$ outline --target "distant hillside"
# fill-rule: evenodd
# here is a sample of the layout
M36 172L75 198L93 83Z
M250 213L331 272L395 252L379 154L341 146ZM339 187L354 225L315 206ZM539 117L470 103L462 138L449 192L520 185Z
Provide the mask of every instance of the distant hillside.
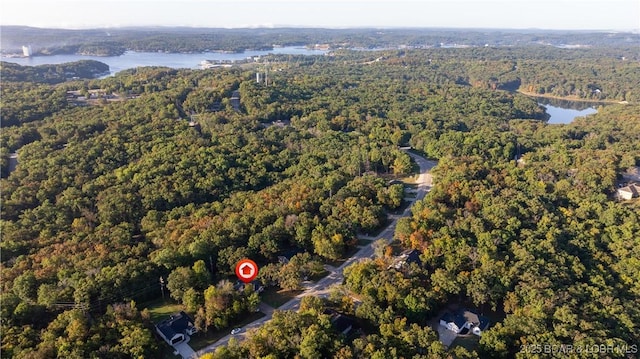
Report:
M93 60L82 60L76 62L52 65L24 66L8 62L0 62L1 66L2 81L23 82L33 82L54 84L63 82L68 79L76 78L89 79L97 78L101 75L109 73L109 66L101 62Z
M203 52L209 50L232 51L240 52L249 49L268 49L277 46L328 44L332 48L379 48L465 46L513 46L546 45L561 47L582 47L586 46L607 47L613 46L636 47L640 44L640 34L570 31L512 30L428 29L424 28L402 29L320 29L302 28L244 29L146 27L107 29L89 29L79 30L34 28L21 26L0 26L0 36L3 46L2 53L21 53L22 45L31 45L35 55L66 54L119 55L126 50L175 52Z

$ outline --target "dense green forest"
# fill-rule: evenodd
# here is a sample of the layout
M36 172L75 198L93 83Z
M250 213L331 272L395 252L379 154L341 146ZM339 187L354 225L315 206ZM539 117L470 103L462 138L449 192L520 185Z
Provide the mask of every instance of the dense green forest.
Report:
M30 82L54 84L74 79L92 79L102 75L109 74L109 66L103 63L92 60L84 60L76 62L56 65L22 66L8 62L1 62L3 81L10 82Z
M51 83L34 74L35 69L3 64L1 156L2 188L1 299L2 355L11 358L159 357L164 346L156 337L146 303L161 296L160 276L166 281L167 294L193 316L201 333L229 328L255 310L261 298L250 285L239 291L232 285L235 262L248 256L263 266L262 282L286 290L298 290L305 276L322 277L323 264L345 258L357 246L359 234L375 232L385 226L388 214L403 207L404 185L389 182L415 171L410 156L398 147L408 145L426 157L438 159L432 191L396 227L394 247L420 249L422 263L402 272L392 267L394 248L381 246L374 257L345 268L345 281L328 299L305 297L299 312L281 311L242 342L233 341L212 355L218 358L350 358L527 357L520 349L532 343L623 346L637 344L640 319L639 201L617 202L613 197L621 172L640 163L639 62L617 58L626 49L566 49L527 47L499 50L487 48L333 52L331 56L275 56L269 59L270 83L256 83L255 68L184 70L154 67L127 70L108 78ZM498 318L473 348L445 348L428 322L450 303L470 305ZM600 107L598 114L563 125L546 125L544 112L535 100L512 90L524 88L533 92L630 102ZM331 313L352 317L360 328L357 335L342 336L331 323ZM69 92L116 94L115 101L94 101L81 106L66 97ZM9 153L18 152L18 166L9 174ZM278 263L278 255L297 253L288 263ZM239 108L229 99L236 90L240 96ZM566 93L557 89L558 80L566 85Z

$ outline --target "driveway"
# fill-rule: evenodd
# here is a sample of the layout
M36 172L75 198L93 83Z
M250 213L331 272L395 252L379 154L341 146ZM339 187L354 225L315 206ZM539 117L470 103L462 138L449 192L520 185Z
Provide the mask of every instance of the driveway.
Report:
M440 341L448 348L453 342L456 338L457 334L450 330L440 325L439 324L437 330L438 332Z
M182 357L184 359L193 359L197 358L195 351L188 345L189 339L186 340L178 344L174 345L174 347Z

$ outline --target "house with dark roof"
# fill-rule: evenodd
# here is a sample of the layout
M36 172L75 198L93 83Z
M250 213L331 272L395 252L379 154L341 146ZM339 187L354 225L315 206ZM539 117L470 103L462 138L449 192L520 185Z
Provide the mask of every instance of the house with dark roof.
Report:
M422 262L420 258L420 251L413 249L407 253L406 262L407 263L414 263L418 265L422 265Z
M395 268L393 269L399 270L413 263L421 267L422 263L420 256L421 252L416 249L412 249L414 250L409 250L405 251L397 257L392 265L390 265L388 269Z
M263 292L265 288L263 283L259 280L253 280L251 283L255 292L259 293Z
M331 310L331 317L330 321L335 330L343 334L344 335L348 335L355 325L355 321L353 319L341 314ZM329 314L328 313L325 309L325 314Z
M354 329L354 327L356 324L355 320L347 316L340 313L333 309L329 308L324 308L323 314L330 316L330 321L334 329L339 332L347 336L349 332Z
M489 319L486 317L477 315L476 313L466 309L461 309L454 314L446 312L439 320L440 325L457 334L462 334L465 328L477 336L481 336L483 331L487 329L490 323Z
M155 325L157 333L170 345L173 346L182 342L187 339L187 336L190 336L197 332L197 330L194 325L194 321L183 311L177 313Z
M332 323L335 329L339 332L345 335L346 335L353 329L354 321L350 318L343 315L337 315L332 321Z
M440 319L440 325L456 333L457 334L461 333L464 328L465 328L467 323L464 317L460 315L456 315L446 312Z

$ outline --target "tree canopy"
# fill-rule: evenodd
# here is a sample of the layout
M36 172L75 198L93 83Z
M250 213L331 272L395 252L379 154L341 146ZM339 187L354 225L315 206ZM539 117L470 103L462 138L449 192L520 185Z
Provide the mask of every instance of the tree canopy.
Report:
M448 349L453 357L512 357L526 343L573 343L577 345L617 345L637 343L640 293L638 270L638 202L613 200L624 171L640 164L640 128L637 62L617 59L613 49L574 50L526 47L509 49L426 49L334 52L331 56L272 56L269 84L255 82L254 67L196 70L151 67L131 69L103 79L41 82L39 69L3 65L2 88L1 178L2 351L6 357L154 357L159 349L141 304L162 294L161 277L169 294L191 313L202 331L228 328L257 307L260 298L251 285L238 287L232 282L236 261L249 256L263 266L263 282L288 290L300 289L302 278L322 275L325 262L342 259L358 245L358 235L375 232L386 226L388 213L401 209L408 191L391 180L414 174L414 165L404 146L440 162L433 172L435 185L427 197L413 206L411 217L400 221L395 236L399 247L420 249L422 264L400 272L391 265L391 251L378 243L377 258L346 267L343 291L323 303L307 300L301 313L279 312L245 342L220 349L213 357L381 357L440 357L448 355L427 322L450 303L468 303L502 317L484 334L476 349ZM629 101L600 107L597 114L560 126L546 125L544 111L532 98L512 91L524 85L560 96ZM326 307L352 318L362 330L360 337L344 337L334 328ZM69 92L114 94L115 101L92 101L80 106L66 97ZM9 172L10 153L17 153L18 164ZM278 257L293 253L288 263L278 263ZM240 106L230 103L234 93L240 97Z

